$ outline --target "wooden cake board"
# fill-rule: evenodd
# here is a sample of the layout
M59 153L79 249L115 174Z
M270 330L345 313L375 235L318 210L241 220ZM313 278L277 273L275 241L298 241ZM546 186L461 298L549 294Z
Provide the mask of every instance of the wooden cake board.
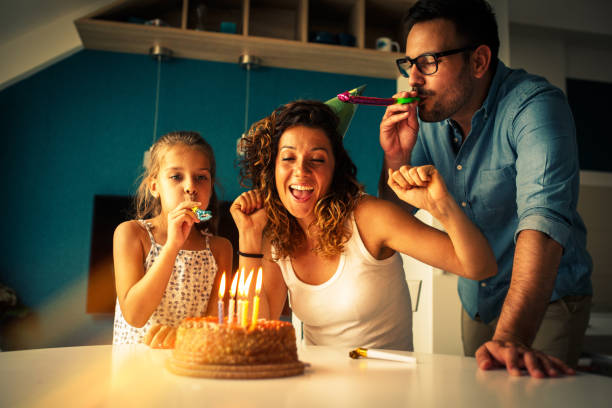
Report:
M294 376L303 374L306 365L300 361L293 363L273 364L251 365L218 365L202 364L177 360L171 356L166 362L167 369L175 374L187 376L207 378L230 379L253 379L272 378Z

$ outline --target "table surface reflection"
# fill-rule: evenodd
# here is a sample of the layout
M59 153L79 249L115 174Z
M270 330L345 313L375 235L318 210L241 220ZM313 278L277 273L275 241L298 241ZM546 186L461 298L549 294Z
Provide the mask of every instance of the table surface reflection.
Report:
M5 407L118 407L122 406L167 407L199 406L214 407L310 407L327 406L350 407L392 407L399 406L422 407L565 407L570 406L609 407L612 394L612 378L587 374L557 379L535 379L528 377L510 377L503 370L479 371L473 358L435 354L405 353L417 357L417 365L370 359L350 360L347 349L306 346L299 348L300 360L309 363L304 375L286 378L253 380L224 380L183 377L171 373L163 367L171 351L151 349L143 345L123 346L106 345L26 350L0 353L0 406Z

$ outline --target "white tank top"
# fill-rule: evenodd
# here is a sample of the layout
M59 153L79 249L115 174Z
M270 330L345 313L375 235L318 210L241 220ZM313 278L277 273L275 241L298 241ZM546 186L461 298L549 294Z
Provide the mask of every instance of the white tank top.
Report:
M377 260L368 252L360 236L353 216L351 216L352 235L341 254L337 270L329 280L320 285L312 285L302 282L295 274L289 257L277 261L288 289L292 312L303 322L306 344L355 347L378 348L413 351L411 300L405 276L401 257L397 252L392 256L383 260Z
M206 249L197 251L191 250L180 250L175 260L171 276L165 290L160 303L145 325L140 328L133 327L126 322L122 314L118 300L116 301L113 339L113 344L130 344L141 343L144 337L152 325L159 324L177 327L181 320L186 317L200 317L206 313L210 296L218 268L209 245L209 234L203 233L206 243ZM144 264L145 274L154 263L162 248L160 244L156 243L148 223L142 220L138 220L145 226L151 241L151 247Z

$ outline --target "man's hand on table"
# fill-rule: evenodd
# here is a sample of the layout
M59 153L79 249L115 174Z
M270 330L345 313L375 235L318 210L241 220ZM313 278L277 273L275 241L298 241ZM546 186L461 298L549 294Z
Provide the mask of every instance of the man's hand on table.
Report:
M556 377L563 375L574 375L575 371L559 359L517 343L508 341L491 340L479 347L475 354L479 369L486 370L500 368L505 366L509 374L516 376L522 375L522 370L526 370L528 374L535 378Z
M170 326L155 324L149 330L143 339L143 343L148 345L152 348L170 349L174 348L174 346L176 335L176 328Z

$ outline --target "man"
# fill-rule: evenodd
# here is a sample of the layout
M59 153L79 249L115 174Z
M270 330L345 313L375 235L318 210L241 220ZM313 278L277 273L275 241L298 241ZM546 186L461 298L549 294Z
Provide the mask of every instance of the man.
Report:
M385 155L380 187L382 197L394 199L385 179L390 167L410 176L412 166L432 164L440 171L454 197L468 215L481 229L491 244L498 262L498 275L480 282L459 278L458 290L462 304L462 334L465 355L474 355L481 370L505 365L511 375L520 375L523 368L536 378L575 373L570 367L576 365L588 321L592 291L590 279L592 264L586 249L585 226L576 211L579 183L579 171L573 118L563 93L543 79L519 70L511 70L498 60L499 39L494 15L486 0L421 0L411 8L405 20L407 30L406 57L397 61L401 73L408 77L412 92L400 92L396 97L417 96L421 99L415 104L389 106L380 124L380 143Z

